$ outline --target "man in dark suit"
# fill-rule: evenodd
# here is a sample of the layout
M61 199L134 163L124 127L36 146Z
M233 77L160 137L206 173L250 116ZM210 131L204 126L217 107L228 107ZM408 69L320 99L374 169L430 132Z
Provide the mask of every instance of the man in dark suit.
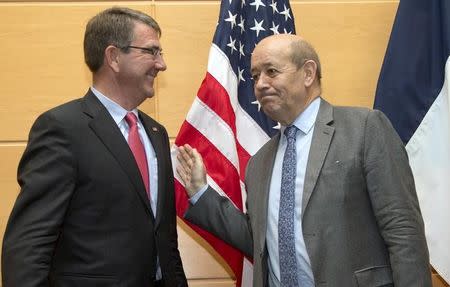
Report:
M2 264L3 286L97 286L150 286L181 287L188 286L178 250L172 167L169 155L169 140L165 128L136 108L145 100L154 96L153 82L158 73L167 69L161 53L160 37L161 31L156 21L144 13L126 8L116 7L101 12L90 20L86 27L84 43L85 60L93 75L93 84L85 96L47 111L38 118L31 129L28 145L19 164L18 179L21 189L8 223L3 243Z
M281 132L275 136L250 159L246 171L247 213L243 214L226 199L206 185L205 172L199 153L187 145L180 148L178 172L186 187L192 203L185 217L240 249L254 260L253 286L258 287L264 286L303 287L321 286L336 287L364 286L431 287L428 253L423 224L411 171L403 144L387 119L381 112L362 108L334 107L321 98L321 70L318 56L310 44L295 35L277 35L263 39L256 47L252 55L251 65L255 94L265 113L282 125Z

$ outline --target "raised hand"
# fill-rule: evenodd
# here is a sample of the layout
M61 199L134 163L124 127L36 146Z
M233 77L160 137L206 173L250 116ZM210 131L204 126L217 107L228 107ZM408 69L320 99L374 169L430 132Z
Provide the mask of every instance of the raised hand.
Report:
M183 146L178 147L178 152L177 159L179 163L176 169L177 173L180 177L184 184L189 197L191 197L207 184L206 177L206 172L201 155L200 155L196 149L193 149L190 145L186 144Z

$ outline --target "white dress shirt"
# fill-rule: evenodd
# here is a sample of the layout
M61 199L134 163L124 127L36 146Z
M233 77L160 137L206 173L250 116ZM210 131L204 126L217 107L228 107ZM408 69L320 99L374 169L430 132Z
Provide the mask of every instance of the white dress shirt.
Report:
M158 194L158 167L156 154L142 123L139 118L137 109L136 108L131 111L135 114L138 120L137 124L138 126L138 132L142 143L143 143L146 155L148 168L149 168L149 179L150 199L150 203L153 214L156 217ZM129 112L118 104L107 97L93 87L91 87L91 90L108 111L116 123L127 142L128 140L129 127L125 119L126 114ZM156 280L160 280L162 278L161 269L159 263L159 258L158 256L157 264L158 268L157 269Z
M316 98L292 123L299 129L296 135L296 149L297 161L295 187L295 245L298 275L298 281L301 287L314 287L314 280L309 257L307 253L302 231L302 223L301 219L302 211L302 201L305 175L307 163L314 127L320 104L320 98ZM269 192L266 241L268 252L269 282L269 287L276 287L280 286L280 269L279 258L278 235L278 223L283 159L287 144L287 140L284 134L285 127L281 127L281 134L273 169Z

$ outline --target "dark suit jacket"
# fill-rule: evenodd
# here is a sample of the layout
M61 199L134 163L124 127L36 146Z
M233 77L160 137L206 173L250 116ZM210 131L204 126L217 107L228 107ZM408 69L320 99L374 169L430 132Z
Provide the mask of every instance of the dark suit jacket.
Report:
M316 286L350 287L355 286L367 287L378 286L413 287L432 287L428 253L423 226L412 174L403 144L387 119L381 112L360 108L334 107L322 100L316 121L305 175L302 208L303 235L312 267ZM268 197L273 166L280 137L279 133L259 150L249 161L246 174L247 202L247 214L240 213L229 201L210 189L186 212L186 218L212 232L254 258L253 287L267 286L268 269L266 239Z
M42 114L36 121L31 130L28 145L19 164L18 179L21 189L8 223L3 243L2 264L3 287L15 286L131 286L152 286L156 271L156 259L158 253L165 286L187 286L177 244L176 219L172 167L170 158L168 137L165 128L143 113L138 113L156 152L158 163L158 193L157 214L154 218L137 165L125 139L114 121L106 109L89 90L84 98L72 101Z

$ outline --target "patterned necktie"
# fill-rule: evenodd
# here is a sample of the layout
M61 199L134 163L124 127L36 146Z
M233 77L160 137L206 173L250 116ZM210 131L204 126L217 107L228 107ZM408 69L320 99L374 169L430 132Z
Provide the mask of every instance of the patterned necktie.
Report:
M137 118L135 114L131 112L128 112L125 119L129 127L128 139L128 143L131 150L134 156L139 169L140 170L141 176L145 186L147 194L150 199L149 186L149 176L147 160L145 152L144 146L141 141L139 136L137 122Z
M296 167L296 136L297 128L294 126L288 126L284 132L287 138L287 145L283 160L279 213L278 229L278 233L280 269L280 277L281 287L291 287L298 286L298 278L297 265L295 247L294 220L295 210L295 189Z

